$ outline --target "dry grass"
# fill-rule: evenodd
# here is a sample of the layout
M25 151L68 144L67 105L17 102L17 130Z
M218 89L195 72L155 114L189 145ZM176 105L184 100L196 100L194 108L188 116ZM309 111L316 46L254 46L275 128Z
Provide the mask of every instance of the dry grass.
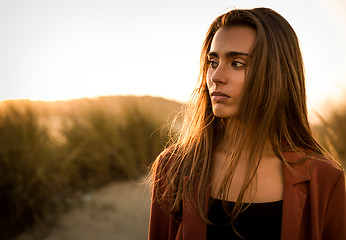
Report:
M52 222L60 211L70 205L70 200L78 193L88 191L114 180L140 176L147 171L148 166L155 158L167 141L167 128L164 127L181 106L175 102L147 97L138 98L130 97L104 97L97 99L85 99L68 102L55 102L51 103L22 101L11 101L0 104L0 212L0 231L1 239L9 239L17 234L35 226ZM340 105L331 112L330 117L321 117L321 124L314 126L313 130L322 144L346 166L346 107Z
M53 222L58 212L69 204L69 199L79 192L88 191L114 180L140 176L148 170L148 166L162 149L166 141L166 128L162 128L166 123L169 114L173 109L177 110L180 104L160 99L127 97L114 98L109 97L92 100L87 99L70 102L50 103L22 101L6 102L0 105L0 206L1 210L0 223L0 234L3 239L9 239L15 235L29 228L45 223Z
M13 105L9 105L2 113L0 117L0 206L1 210L0 221L0 231L4 239L31 226L49 212L54 212L55 201L52 197L59 191L58 177L59 166L59 162L54 153L54 144L51 140L47 128L39 123L39 119L33 110L27 107L23 108L18 108Z
M319 115L320 120L320 124L314 126L313 131L317 138L324 148L330 152L341 164L345 170L346 166L346 104L339 103L338 105L333 106L329 106L329 111L327 116L320 114Z

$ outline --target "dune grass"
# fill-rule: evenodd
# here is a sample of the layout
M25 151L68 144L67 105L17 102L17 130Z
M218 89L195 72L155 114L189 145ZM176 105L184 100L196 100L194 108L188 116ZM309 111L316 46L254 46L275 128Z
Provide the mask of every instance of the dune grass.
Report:
M327 115L318 114L320 120L319 124L314 126L313 130L317 138L323 147L334 157L340 162L344 169L346 169L346 104L340 103L333 106L329 106L329 111Z
M89 191L103 184L122 178L135 178L147 171L149 165L163 148L166 138L165 123L154 115L152 106L143 106L134 101L130 101L130 103L119 106L113 106L115 110L98 103L90 102L79 108L69 109L65 111L59 110L59 116L52 112L48 113L36 108L34 104L7 104L0 109L0 207L1 211L0 220L0 231L1 239L9 239L13 236L31 227L53 221L55 216L66 206L66 202L74 193Z
M4 239L31 226L40 219L56 209L53 197L59 189L56 172L59 163L54 153L54 145L50 138L49 133L47 128L39 123L38 117L33 110L28 107L20 108L11 105L2 111L0 118L0 205L1 211L0 218L0 233Z
M144 113L140 111L136 105L134 105L123 110L121 114L115 115L95 106L90 111L86 112L84 117L73 115L64 121L61 132L64 140L60 147L61 159L64 159L65 164L68 168L70 179L70 185L84 189L91 188L109 181L111 179L115 179L127 177L136 177L142 174L157 155L164 145L160 136L160 127L162 123L156 122Z
M135 178L145 173L152 162L168 140L167 133L169 127L164 127L170 114L180 108L180 104L171 103L161 100L153 101L149 98L140 98L136 100L125 98L117 99L122 104L114 104L110 97L94 101L75 101L69 107L67 103L55 106L35 103L21 102L1 105L0 112L0 212L0 233L1 239L8 239L29 228L52 222L62 209L66 207L70 198L77 192L89 191L111 181L123 178ZM321 124L314 126L313 130L321 143L346 166L346 106L339 106L327 117L321 117Z

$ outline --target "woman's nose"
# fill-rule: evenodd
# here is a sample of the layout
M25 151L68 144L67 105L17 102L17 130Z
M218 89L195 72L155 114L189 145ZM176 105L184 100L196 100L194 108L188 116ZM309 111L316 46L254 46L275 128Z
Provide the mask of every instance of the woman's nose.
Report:
M217 83L219 83L223 84L227 82L227 77L226 73L220 64L214 71L211 77L212 82Z

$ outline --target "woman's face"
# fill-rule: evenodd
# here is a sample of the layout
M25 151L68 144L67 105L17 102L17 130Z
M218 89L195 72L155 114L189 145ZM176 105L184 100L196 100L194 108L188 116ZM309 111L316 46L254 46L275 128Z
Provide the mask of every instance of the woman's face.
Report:
M250 62L250 57L256 36L255 30L247 26L234 26L226 28L222 27L217 31L212 41L210 51L207 55L209 66L207 73L207 86L209 91L213 112L216 117L224 118L228 118L234 115L237 111L243 88L246 76L246 70Z

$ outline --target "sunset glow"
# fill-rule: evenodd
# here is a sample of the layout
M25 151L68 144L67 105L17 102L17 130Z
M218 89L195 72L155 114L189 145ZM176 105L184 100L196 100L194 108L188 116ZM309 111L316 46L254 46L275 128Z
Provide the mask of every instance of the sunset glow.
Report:
M327 100L340 98L346 85L346 30L344 26L346 19L343 15L346 10L346 2L341 0L291 1L179 1L118 1L83 1L79 0L65 1L1 1L0 6L0 29L1 33L0 44L0 100L9 99L26 98L34 100L56 100L109 95L153 95L186 102L194 88L198 75L199 54L204 36L210 24L215 17L232 8L248 8L264 6L276 10L286 18L297 32L301 45L306 67L308 102L311 109L324 104Z

